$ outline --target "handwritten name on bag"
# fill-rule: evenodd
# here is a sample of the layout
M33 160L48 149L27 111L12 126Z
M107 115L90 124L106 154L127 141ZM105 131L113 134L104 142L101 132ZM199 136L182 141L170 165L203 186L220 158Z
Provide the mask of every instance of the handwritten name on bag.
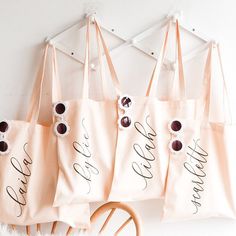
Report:
M157 135L154 129L151 127L150 122L150 117L148 114L145 119L145 123L143 124L139 122L134 122L134 126L137 132L143 137L144 137L144 141L141 142L141 140L138 142L133 144L133 149L137 155L137 161L132 162L132 168L135 173L143 179L144 184L142 190L146 189L148 184L148 180L152 179L153 177L152 168L152 164L156 159L155 154L154 156L154 151L156 147L155 142L155 138Z
M99 171L95 166L94 164L91 164L92 159L92 155L90 150L89 135L85 125L85 119L82 119L83 136L83 140L80 142L74 141L73 143L73 147L75 151L79 154L79 160L73 164L74 171L85 181L88 187L88 191L85 193L89 194L91 191L91 185L93 174L94 176L99 175Z
M7 194L14 203L18 206L17 217L20 217L22 214L24 206L27 205L26 195L27 193L27 187L28 181L31 175L30 167L33 163L32 159L26 150L28 143L24 143L23 149L25 156L22 162L17 159L18 158L13 157L10 159L11 165L16 173L18 178L17 181L17 187L14 187L10 185L6 187L6 192Z
M206 178L206 174L204 170L204 166L207 162L206 156L207 158L208 154L199 144L200 140L199 139L195 140L194 138L193 143L193 147L189 146L188 145L188 150L187 155L190 159L184 163L184 166L187 171L191 174L192 178L193 188L193 192L191 202L194 206L194 210L193 214L197 214L199 210L200 207L202 206L201 201L201 194L204 190L204 179Z

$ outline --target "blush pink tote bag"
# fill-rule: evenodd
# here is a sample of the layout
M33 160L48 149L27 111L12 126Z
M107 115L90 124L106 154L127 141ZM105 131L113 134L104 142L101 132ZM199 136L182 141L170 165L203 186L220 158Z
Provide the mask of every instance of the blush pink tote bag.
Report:
M36 81L31 100L31 103L27 121L11 120L2 120L0 123L0 180L0 222L8 224L21 225L26 225L56 221L61 221L78 228L87 228L89 225L89 207L87 204L79 205L66 205L58 208L52 207L55 192L58 173L58 167L56 153L56 140L51 130L53 126L45 126L38 123L38 119L41 101L43 81L45 76L45 70L48 46L46 46L44 57L42 73ZM53 78L52 85L53 101L57 96L57 90L55 82L55 78Z
M205 71L205 76L203 90L203 100L201 109L198 113L199 115L192 119L182 113L183 109L179 109L175 117L172 117L166 127L169 127L170 140L169 141L169 165L165 197L163 219L166 221L185 220L212 217L224 217L235 218L236 184L235 186L236 174L235 168L236 164L236 159L235 138L236 126L232 125L232 121L230 113L229 104L225 102L227 93L224 80L222 67L219 50L219 46L210 44ZM214 91L215 85L219 85L217 91Z
M54 106L54 113L57 118L55 125L55 135L57 138L59 169L57 188L54 201L54 206L60 206L66 204L86 202L93 202L107 200L110 190L113 173L115 152L117 135L117 113L116 98L113 99L108 97L102 100L96 100L90 99L88 95L89 89L89 64L90 42L90 29L91 19L87 18L86 54L85 58L82 99L78 100L62 101L56 102ZM119 92L119 83L107 48L97 21L95 20L93 25L95 26L100 64L103 75L104 69L101 52L103 48L110 72L112 81L114 85L117 95ZM104 76L102 76L103 83L106 83Z
M168 100L160 100L156 95L156 90L158 83L166 52L169 31L172 24L171 20L168 24L161 50L151 79L145 97L136 97L128 95L121 95L118 103L119 121L119 126L113 182L109 200L114 201L134 201L161 198L164 196L165 183L168 166L168 150L165 145L169 137L160 135L166 132L165 125L166 121L171 117L173 113L179 106L179 101L171 98ZM176 35L177 55L176 60L178 66L172 83L176 82L181 87L183 92L185 89L181 51L179 27L176 23ZM189 100L186 104L190 109L187 109L189 116L195 110L195 102ZM174 91L178 89L172 86Z

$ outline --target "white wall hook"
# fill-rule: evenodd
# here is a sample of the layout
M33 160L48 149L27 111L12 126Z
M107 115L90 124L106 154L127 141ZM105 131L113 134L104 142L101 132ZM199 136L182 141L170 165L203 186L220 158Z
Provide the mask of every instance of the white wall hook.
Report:
M94 72L96 69L96 68L95 64L91 63L90 67Z
M88 16L93 24L95 22L96 14L97 14L95 10L94 12L86 13L85 17L88 18Z
M212 40L213 47L214 46L216 46L220 43L216 40Z
M168 13L167 18L170 19L175 23L177 19L178 21L181 20L183 17L183 11L181 10L182 11L177 11L171 14L169 14Z
M96 14L100 11L98 10L102 7L102 3L100 1L94 0L88 0L90 1L85 1L84 6L84 12L86 13L85 15L86 19L88 17L96 17Z
M46 42L44 43L50 43L50 38L48 37L46 37L44 41Z

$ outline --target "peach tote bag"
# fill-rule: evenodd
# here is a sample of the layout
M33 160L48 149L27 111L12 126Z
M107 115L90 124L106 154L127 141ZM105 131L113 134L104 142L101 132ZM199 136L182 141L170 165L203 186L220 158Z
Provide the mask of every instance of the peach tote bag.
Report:
M88 94L89 90L89 61L91 33L90 30L92 18L88 17L87 20L86 45L82 98L78 100L58 101L54 104L54 114L57 120L55 123L55 135L57 138L59 169L57 188L54 201L54 206L60 206L66 204L86 202L93 202L106 200L110 191L111 184L113 173L115 152L117 132L117 115L116 98L106 97L108 96L104 89L104 99L100 100L90 99ZM104 77L104 69L102 53L102 47L106 58L111 77L116 93L116 97L119 95L119 84L109 53L102 35L101 30L95 18L92 24L95 28L97 43L99 54L100 68L102 72L103 85L107 83Z
M211 217L224 217L235 218L236 185L235 187L236 173L235 169L236 163L235 134L236 130L236 126L232 124L232 120L227 96L220 55L219 46L211 43L209 49L205 69L205 75L202 93L202 106L194 120L183 114L183 109L179 109L166 125L169 129L170 136L169 145L169 165L165 197L164 206L163 219L166 221L197 219ZM218 89L215 91L216 85Z
M174 109L179 107L179 101L173 98L162 100L157 97L156 90L158 83L166 52L167 44L170 28L172 25L172 21L168 21L167 27L164 39L156 65L152 75L145 97L138 97L127 95L121 95L118 104L119 120L118 122L119 126L113 182L109 200L114 201L134 201L159 198L163 198L166 177L168 166L168 150L165 145L168 139L167 136L162 137L162 132L167 133L165 124L174 111ZM177 69L175 71L174 77L171 83L176 84L176 86L172 86L172 93L177 93L177 84L182 88L182 93L185 89L185 83L183 74L183 70L179 27L177 22L175 26L177 51L176 56ZM194 110L195 103L189 100L187 106L193 108L187 110L189 114Z
M1 120L0 123L0 215L0 222L8 224L21 225L26 225L56 221L61 221L78 228L85 228L89 227L89 207L87 204L79 205L66 205L58 208L52 207L54 198L58 173L58 167L56 153L56 140L52 134L52 130L53 126L45 126L38 123L38 121L45 71L46 61L48 53L48 45L46 45L45 52L43 61L42 72L36 81L31 100L31 104L29 109L27 121L13 120ZM53 101L57 96L57 90L54 76L52 76L52 93Z

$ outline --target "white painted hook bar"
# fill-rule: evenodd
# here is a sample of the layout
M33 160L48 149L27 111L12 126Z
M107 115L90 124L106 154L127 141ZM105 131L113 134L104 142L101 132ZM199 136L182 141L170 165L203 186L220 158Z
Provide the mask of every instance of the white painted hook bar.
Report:
M149 48L141 43L142 40L151 35L155 31L160 29L165 26L170 19L172 19L174 24L178 18L179 22L180 20L179 26L184 30L190 33L194 36L202 40L205 43L195 50L183 56L183 61L186 61L194 57L198 51L202 51L202 48L205 48L206 43L212 40L202 34L197 30L193 27L188 26L183 23L182 22L183 15L183 11L178 11L173 14L168 14L167 17L156 23L152 26L141 32L137 34L133 37L129 39L125 39L125 37L121 36L118 32L111 27L108 27L101 24L101 28L106 31L113 35L117 38L123 41L119 46L115 47L110 50L111 54L116 53L123 51L128 47L132 46L141 52L156 60L158 56L156 50ZM96 18L97 13L93 10L86 14L80 21L73 25L60 32L54 36L50 38L49 36L45 41L55 46L59 50L63 53L71 57L83 65L83 54L75 52L75 50L67 47L59 41L64 38L63 37L64 34L74 32L82 28L86 25L86 18L90 16L92 20ZM98 60L97 58L91 61L92 65L90 65L91 70L96 70L96 67ZM167 65L171 63L168 59L164 63L167 69L174 68L171 65Z

